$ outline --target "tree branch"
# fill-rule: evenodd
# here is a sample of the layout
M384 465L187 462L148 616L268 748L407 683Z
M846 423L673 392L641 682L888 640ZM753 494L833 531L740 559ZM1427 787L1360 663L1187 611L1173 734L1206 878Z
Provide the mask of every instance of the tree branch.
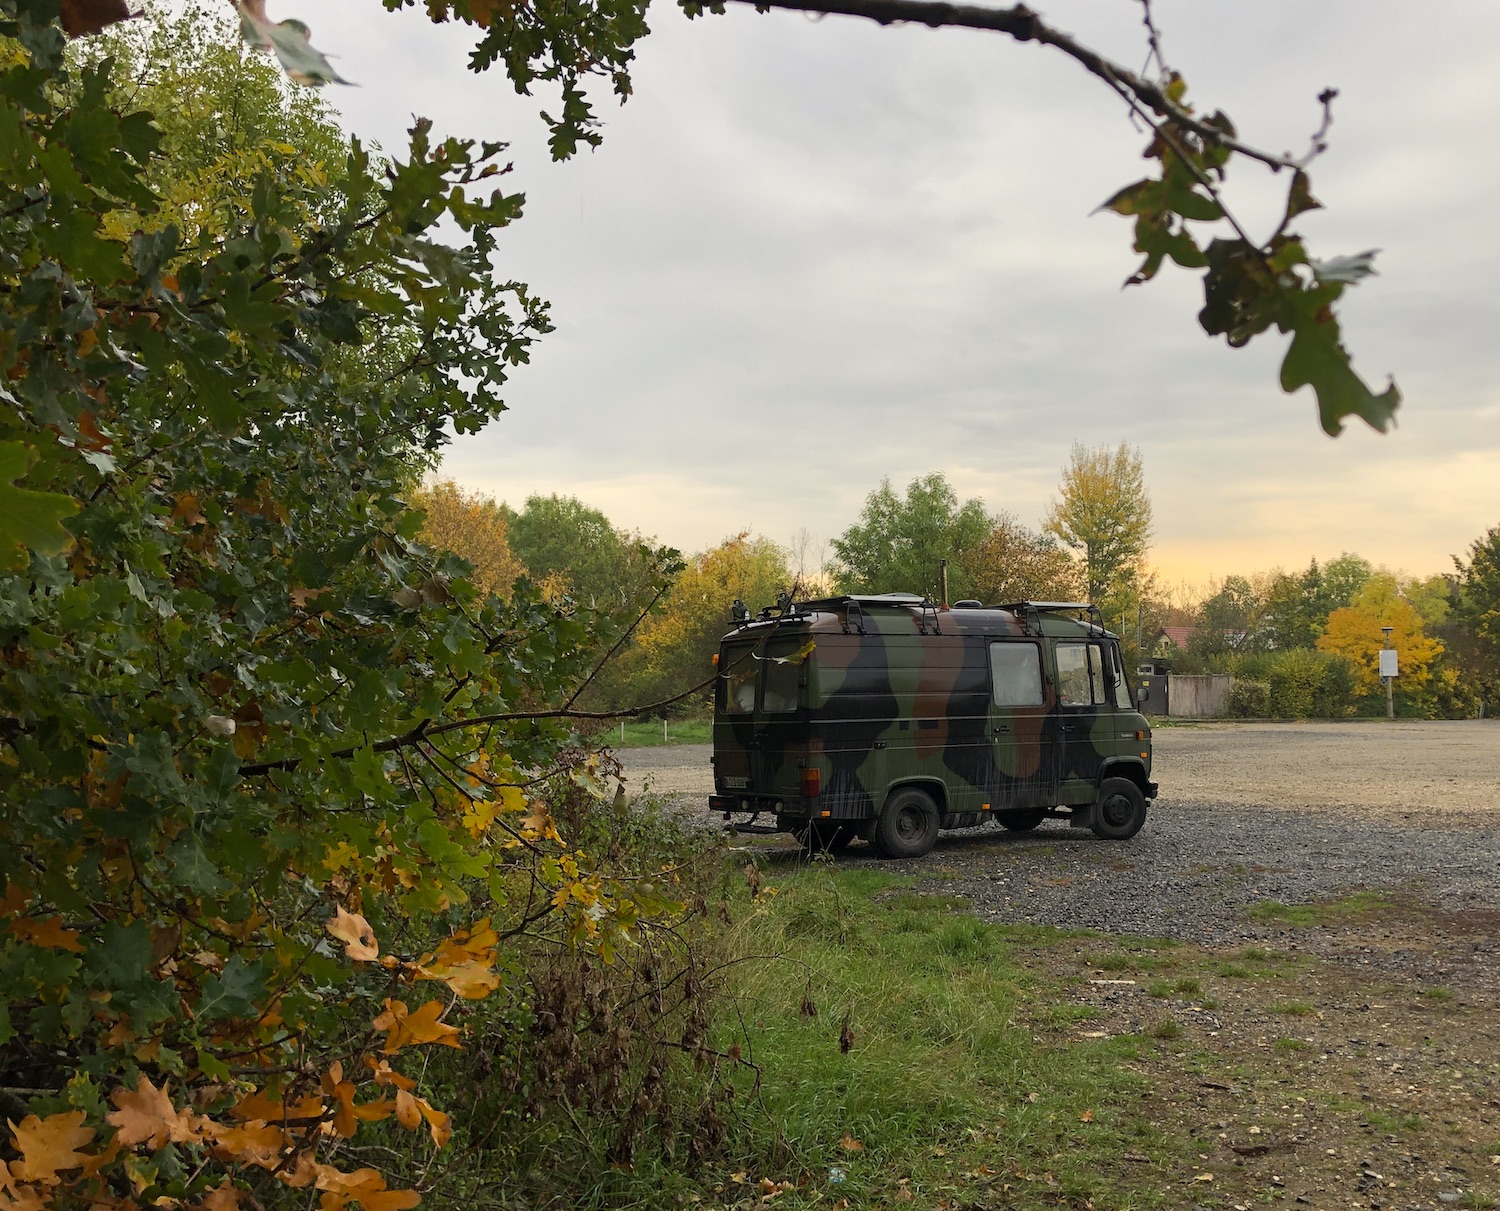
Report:
M1142 104L1164 118L1169 118L1208 141L1262 163L1274 170L1302 168L1307 161L1270 153L1239 141L1218 128L1203 121L1169 99L1161 87L1123 65L1110 60L1049 25L1023 3L1000 9L934 0L718 0L723 3L753 4L760 12L775 9L863 17L884 25L902 22L921 23L931 28L958 27L1004 33L1021 42L1035 41L1061 51L1111 87L1122 86Z

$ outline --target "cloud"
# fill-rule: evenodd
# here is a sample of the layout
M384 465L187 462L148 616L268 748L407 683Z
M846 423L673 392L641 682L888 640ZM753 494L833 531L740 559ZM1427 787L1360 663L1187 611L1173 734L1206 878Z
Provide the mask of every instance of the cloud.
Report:
M1127 221L1089 213L1118 187L1144 174L1142 139L1111 94L1059 55L998 37L740 10L690 23L665 3L654 9L627 106L603 99L605 146L562 165L549 162L537 113L552 97L517 97L501 75L464 72L470 30L430 25L416 9L382 15L362 0L323 0L319 44L341 52L339 70L367 87L333 93L350 128L395 150L412 111L432 114L440 131L511 140L528 216L502 239L505 267L552 301L559 328L512 381L511 412L483 434L455 444L446 471L513 501L533 491L575 493L629 525L691 550L745 527L785 539L802 526L823 537L844 529L883 474L899 484L931 470L1033 524L1040 520L1072 441L1139 444L1157 506L1158 562L1193 578L1358 549L1373 559L1430 571L1496 521L1500 448L1493 214L1500 164L1488 151L1500 98L1500 10L1454 1L1414 9L1390 0L1266 1L1251 8L1158 0L1168 54L1183 65L1200 105L1225 105L1250 140L1300 152L1319 118L1315 95L1330 82L1341 88L1331 151L1313 167L1314 190L1330 207L1298 222L1325 256L1381 246L1381 276L1353 291L1344 310L1348 343L1371 380L1397 372L1407 397L1397 433L1381 438L1357 426L1333 443L1318 431L1310 392L1285 397L1275 385L1283 337L1234 352L1197 331L1198 285L1172 269L1146 288L1119 289L1136 262ZM1060 25L1134 63L1141 57L1137 5L1071 0L1040 6ZM1232 183L1257 231L1274 227L1284 181L1243 166Z

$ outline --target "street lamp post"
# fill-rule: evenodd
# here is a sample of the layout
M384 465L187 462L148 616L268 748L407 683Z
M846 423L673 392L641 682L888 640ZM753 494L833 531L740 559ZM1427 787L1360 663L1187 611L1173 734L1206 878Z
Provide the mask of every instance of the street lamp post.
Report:
M1396 653L1386 654L1390 649L1390 641L1394 628L1390 626L1382 626L1381 630L1384 636L1384 647L1381 654L1380 663L1383 682L1384 680L1387 712L1386 716L1388 721L1394 720L1393 695L1393 681L1396 674Z

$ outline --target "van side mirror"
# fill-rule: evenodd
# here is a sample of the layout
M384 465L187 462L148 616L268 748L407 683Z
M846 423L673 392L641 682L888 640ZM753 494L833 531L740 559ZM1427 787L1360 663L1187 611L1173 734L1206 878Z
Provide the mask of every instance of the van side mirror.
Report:
M1145 703L1150 696L1150 687L1143 685L1136 688L1135 699L1138 705Z

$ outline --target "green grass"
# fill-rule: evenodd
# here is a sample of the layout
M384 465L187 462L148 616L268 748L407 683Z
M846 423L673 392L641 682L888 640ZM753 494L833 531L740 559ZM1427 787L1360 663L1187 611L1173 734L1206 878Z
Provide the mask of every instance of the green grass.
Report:
M665 727L662 720L630 720L599 732L599 739L617 748L653 747L682 744L707 744L712 742L712 725L709 719L682 718L665 720Z
M1396 905L1388 894L1377 891L1358 891L1337 899L1308 903L1286 904L1273 900L1264 901L1251 906L1247 913L1254 921L1297 928L1309 928L1323 925L1345 923L1353 918L1390 911Z
M739 966L736 985L747 1055L761 1071L757 1082L745 1076L737 1149L722 1177L724 1197L763 1178L796 1185L775 1199L778 1207L828 1206L846 1198L853 1207L897 1206L909 1188L917 1206L1078 1204L1143 1206L1138 1189L1122 1201L1119 1188L1139 1181L1139 1167L1119 1159L1127 1153L1168 1163L1182 1150L1137 1111L1145 1084L1125 1066L1161 1041L1177 1038L1182 1029L1167 1016L1144 1037L1088 1030L1100 1011L1071 1001L1061 979L1038 979L1023 961L1038 948L1066 944L1079 935L1065 931L992 926L955 912L962 902L919 894L913 878L873 870L813 868L785 873L737 927L746 954L780 956ZM801 1010L810 979L815 1017ZM841 1051L840 1032L846 1024L853 1042ZM1013 1189L1000 1199L999 1173ZM1132 967L1151 956L1128 954Z

